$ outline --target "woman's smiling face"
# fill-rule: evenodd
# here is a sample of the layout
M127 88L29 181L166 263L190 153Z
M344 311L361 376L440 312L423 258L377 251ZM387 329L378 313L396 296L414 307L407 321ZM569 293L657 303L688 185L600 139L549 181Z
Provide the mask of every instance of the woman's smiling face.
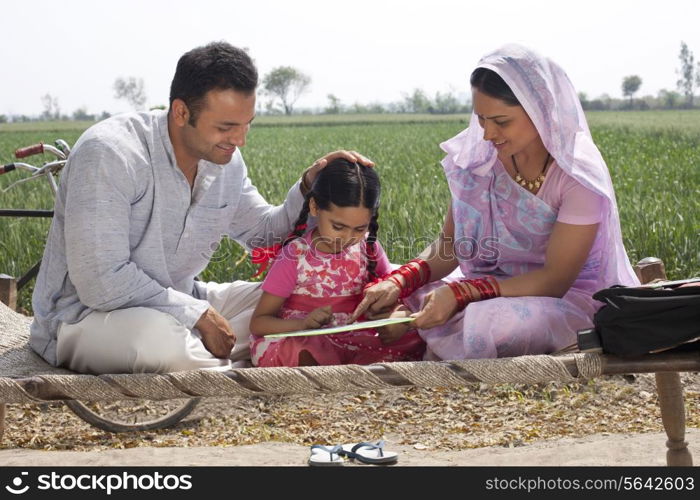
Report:
M484 130L484 140L492 142L496 148L501 161L522 152L536 151L543 148L542 140L533 123L523 108L518 105L513 106L506 103L502 99L495 98L481 92L477 89L472 89L474 111L478 118L479 123Z

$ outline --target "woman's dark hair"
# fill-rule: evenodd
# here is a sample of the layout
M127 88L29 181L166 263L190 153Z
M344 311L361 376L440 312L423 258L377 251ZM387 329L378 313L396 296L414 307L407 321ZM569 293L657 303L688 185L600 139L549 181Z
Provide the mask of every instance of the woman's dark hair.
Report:
M310 190L306 195L303 207L295 224L295 231L285 240L284 245L297 238L302 236L310 210L309 206L310 198L314 199L319 209L324 210L329 210L332 204L339 207L363 207L369 209L372 214L372 218L369 224L367 241L368 269L369 274L372 278L376 278L376 249L375 244L379 227L378 222L378 212L381 186L378 175L374 169L343 159L335 159L320 170Z
M501 77L495 72L489 69L480 67L474 70L470 78L471 87L477 89L482 93L494 98L501 100L510 106L520 106L521 104L511 89Z
M190 111L189 125L195 126L198 114L201 110L205 94L211 90L226 90L230 89L247 94L254 93L258 83L258 75L257 70L250 56L243 50L224 42L213 42L207 45L195 48L182 55L177 64L176 71L171 84L170 95L170 106L176 98L183 100Z

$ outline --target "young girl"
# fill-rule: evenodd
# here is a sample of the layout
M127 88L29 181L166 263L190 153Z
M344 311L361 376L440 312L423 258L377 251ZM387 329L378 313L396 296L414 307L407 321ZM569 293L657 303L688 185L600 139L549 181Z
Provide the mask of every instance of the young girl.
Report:
M374 169L340 159L332 162L320 171L307 197L293 232L283 245L262 285L263 294L251 318L251 357L255 366L293 366L355 364L421 359L426 346L415 330L397 334L393 329L349 331L336 334L300 337L266 338L270 334L348 324L351 314L360 301L366 284L389 273L392 267L377 240L380 181ZM306 224L309 215L316 217L317 225L307 231ZM399 310L393 316L406 314Z

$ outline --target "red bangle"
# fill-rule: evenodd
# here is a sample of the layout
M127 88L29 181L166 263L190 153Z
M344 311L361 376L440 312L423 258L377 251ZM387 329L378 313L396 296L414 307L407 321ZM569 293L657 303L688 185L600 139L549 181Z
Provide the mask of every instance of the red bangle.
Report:
M465 309L468 304L474 301L474 299L471 290L468 285L464 282L451 282L447 284L453 292L457 301L458 306L457 311Z
M474 301L474 298L470 287L465 283L459 283L459 285L462 289L466 297L467 297L468 303Z
M476 280L470 280L469 283L470 284L476 288L479 293L480 297L479 300L486 300L487 298L488 292L483 282L479 279L474 279Z
M463 280L463 283L467 283L475 288L480 294L479 300L486 300L498 297L500 296L500 288L493 278L487 277L488 278L483 278Z
M399 287L400 291L399 298L405 298L411 295L417 289L429 281L430 273L430 269L427 263L421 259L415 259L392 271L389 275L385 276L384 280L390 280ZM404 282L403 286L397 276L397 275L403 276ZM413 262L417 263L419 267L411 266Z
M415 289L415 275L413 269L409 266L403 266L398 269L400 275L404 277L406 284L405 288L411 290Z
M410 266L404 265L398 269L399 273L403 276L406 284L403 290L402 299L410 295L418 288L417 271Z
M457 304L457 310L460 311L464 309L467 305L466 298L463 293L461 288L457 282L449 282L448 285L452 291L455 297Z
M430 278L431 272L430 268L427 262L422 259L417 258L412 260L407 264L416 263L419 265L419 272L422 271L421 286L429 282L430 282Z
M490 276L486 277L495 289L496 296L499 297L501 296L501 292L499 283L498 282L494 277Z

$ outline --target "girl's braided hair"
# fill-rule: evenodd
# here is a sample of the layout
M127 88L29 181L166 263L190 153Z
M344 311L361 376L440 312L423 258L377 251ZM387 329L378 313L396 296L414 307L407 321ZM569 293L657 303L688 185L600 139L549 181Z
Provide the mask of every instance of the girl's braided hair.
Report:
M339 207L363 207L369 209L373 215L369 224L367 240L368 270L370 276L376 279L376 240L379 227L378 220L379 201L381 188L379 178L374 169L340 158L328 163L324 168L320 170L311 188L305 197L303 207L294 225L295 229L284 242L283 246L303 235L310 210L309 206L310 198L314 199L319 209L324 210L329 210L332 204Z

